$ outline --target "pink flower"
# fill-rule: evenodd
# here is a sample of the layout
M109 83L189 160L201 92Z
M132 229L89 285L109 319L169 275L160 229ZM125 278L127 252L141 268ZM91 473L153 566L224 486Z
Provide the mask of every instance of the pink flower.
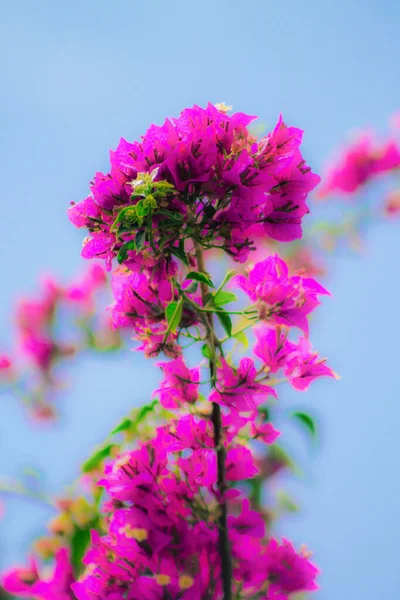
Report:
M11 358L7 355L5 354L0 354L0 382L6 380L11 380L13 377L13 362Z
M285 125L280 117L274 130L259 141L246 129L255 117L239 113L230 115L209 103L205 109L196 106L184 110L177 119L167 119L162 126L152 125L139 142L129 142L122 138L116 150L110 153L110 174L97 173L91 185L91 196L69 208L69 217L74 226L87 228L91 239L85 243L82 254L86 258L98 257L106 259L108 265L127 242L129 247L121 258L126 264L134 252L138 221L135 216L135 208L142 199L131 191L144 175L150 175L155 187L162 181L171 184L168 193L153 205L151 217L153 229L151 244L145 240L139 254L147 254L158 260L159 255L169 256L174 253L177 236L186 224L190 214L195 215L203 238L219 240L222 247L237 260L242 261L248 254L253 242L248 233L253 225L260 224L267 235L277 240L292 240L301 237L301 222L308 209L305 198L320 180L306 165L300 151L303 131ZM128 216L127 220L114 221L121 215Z
M303 391L307 390L312 381L320 377L327 377L338 378L334 371L326 365L326 359L319 359L317 351L313 353L311 343L306 338L301 337L296 348L289 356L284 369L284 373L293 387L299 391Z
M318 571L316 568L306 557L296 553L291 543L284 538L280 546L276 540L271 539L266 548L264 554L264 559L267 573L267 577L270 581L270 585L268 598L274 598L273 593L283 594L285 599L287 594L303 591L311 591L317 589L315 582Z
M94 307L94 296L97 291L105 286L107 280L104 268L99 264L93 264L76 283L74 282L65 289L64 295L67 301L81 306L84 310L91 311Z
M226 406L238 412L248 412L254 410L269 395L276 397L276 392L270 387L256 381L257 374L253 360L249 358L242 358L238 368L234 369L223 359L221 359L221 366L217 372L217 382L216 387L211 393L209 397L210 401Z
M266 529L265 522L260 513L250 509L250 501L246 498L242 500L241 514L235 517L230 515L228 518L228 524L230 532L235 532L243 536L250 536L258 538L264 538Z
M55 559L55 567L51 576L49 579L41 579L34 561L32 560L29 569L15 569L7 573L3 577L3 585L5 590L20 597L33 598L40 600L71 600L71 586L74 580L67 549L63 548L57 552Z
M280 432L276 430L272 424L268 422L259 424L253 422L251 430L252 437L260 440L267 444L273 444L277 438L280 434Z
M381 145L375 141L370 134L365 134L346 148L343 153L341 158L331 166L326 175L325 180L319 192L318 197L323 198L333 193L350 194L354 193L363 185L380 174L386 173L400 167L400 149L397 143L393 140L389 140Z
M255 465L253 456L250 450L244 446L236 445L228 450L226 460L226 476L228 481L239 481L254 478L259 472L258 468Z
M391 217L398 216L400 212L400 190L396 190L389 193L386 198L384 206L384 211L386 215Z
M287 356L297 347L287 339L288 329L284 327L271 327L266 324L262 323L254 329L257 340L253 350L255 355L263 361L269 372L275 373L286 365Z
M258 303L260 318L279 325L285 325L289 327L298 327L308 335L308 322L307 317L320 303L318 299L318 295L330 295L327 291L313 279L297 275L289 277L288 266L277 254L273 254L263 261L258 263L249 271L248 276L236 275L232 282L245 291L253 302Z
M165 377L160 388L153 393L153 397L159 397L161 403L165 408L170 409L179 408L185 402L192 404L198 399L198 386L200 379L200 372L198 368L188 369L181 357L180 357L168 363L162 361L157 365L163 370Z

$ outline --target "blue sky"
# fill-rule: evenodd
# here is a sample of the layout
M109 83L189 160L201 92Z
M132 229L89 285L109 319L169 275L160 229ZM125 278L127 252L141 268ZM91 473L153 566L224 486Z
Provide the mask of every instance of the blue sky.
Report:
M0 305L0 342L6 345L12 304L16 294L33 292L39 273L53 271L67 278L83 267L79 254L82 236L68 224L65 212L70 201L84 198L94 171L107 169L108 150L117 145L119 137L136 138L153 122L161 123L166 115L176 115L187 105L224 101L242 111L259 115L261 123L273 125L280 111L287 122L305 129L304 154L317 172L349 131L368 125L384 130L388 117L399 108L399 3L392 1L281 2L204 0L200 3L178 1L94 1L59 3L3 0L0 27L0 93L2 197L2 217L0 221L0 265L3 283ZM287 397L294 407L308 405L319 413L323 436L318 453L302 449L306 476L291 488L301 497L304 513L288 520L282 533L310 546L322 570L320 599L356 598L396 600L400 521L398 503L400 489L398 439L399 406L397 401L399 264L398 225L377 225L368 235L368 251L362 259L343 254L335 262L329 286L334 295L319 311L312 340L342 376L341 382L316 385L310 395ZM64 400L65 422L51 431L39 430L24 422L20 408L5 400L0 407L0 473L15 474L28 464L41 465L48 489L58 491L76 475L80 460L130 405L144 401L155 386L158 374L129 352L121 360L88 359L77 367L71 392ZM48 515L45 510L17 501L0 524L0 566L23 558L25 545L40 531Z

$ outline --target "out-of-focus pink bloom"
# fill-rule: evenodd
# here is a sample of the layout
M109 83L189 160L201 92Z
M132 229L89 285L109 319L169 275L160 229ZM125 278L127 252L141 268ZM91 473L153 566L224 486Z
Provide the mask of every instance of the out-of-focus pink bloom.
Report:
M328 377L339 378L332 369L326 365L326 359L320 359L317 352L313 352L311 344L308 339L301 337L295 350L289 355L284 369L284 373L294 388L300 391L307 390L312 381L320 377Z
M6 354L0 354L0 382L7 382L12 380L14 376L14 369L13 362L10 356Z
M333 193L345 194L349 195L355 192L364 184L378 175L386 173L400 167L400 148L396 141L389 140L381 144L377 143L371 135L365 134L344 150L341 158L331 166L323 180L323 183L317 195L318 198L323 198Z
M92 264L81 279L67 287L64 292L66 300L81 306L83 310L87 309L89 311L93 310L94 306L94 295L97 291L105 286L107 280L104 268L98 264Z
M178 408L185 402L191 404L197 401L198 395L198 386L200 379L200 373L198 368L190 369L188 368L181 357L180 357L170 362L160 362L158 365L164 373L165 378L162 383L160 388L153 393L153 397L159 397L161 403L165 408L170 409Z
M251 427L251 431L252 437L261 441L267 444L273 444L279 436L280 432L274 428L271 422L261 423L262 424L253 423Z
M40 577L37 566L32 558L29 568L20 568L14 569L3 575L2 585L6 591L19 597L28 598L33 598L39 600L71 600L72 595L71 586L74 580L72 569L69 559L67 550L64 548L58 551L55 558L55 566L52 575L48 580Z
M400 190L396 190L389 193L386 198L384 206L384 211L387 216L392 217L397 217L400 212Z
M264 556L265 564L270 582L271 582L267 598L287 598L286 594L303 591L311 591L317 589L315 580L319 570L303 555L296 553L291 543L284 538L281 545L275 540L271 540L265 549ZM277 597L273 594L277 591Z

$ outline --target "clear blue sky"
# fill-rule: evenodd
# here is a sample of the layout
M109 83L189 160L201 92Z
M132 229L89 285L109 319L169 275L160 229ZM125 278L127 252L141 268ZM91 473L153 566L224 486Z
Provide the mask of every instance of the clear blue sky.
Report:
M287 122L305 129L305 155L317 170L348 131L368 124L383 129L388 116L399 108L400 8L396 0L357 2L353 0L286 2L224 0L139 2L134 0L63 2L2 0L0 30L0 87L2 214L0 221L0 267L3 281L0 303L0 342L6 344L12 300L20 291L32 292L39 273L51 270L68 277L81 268L79 253L81 237L67 222L65 211L70 201L84 198L95 170L107 170L108 149L115 147L120 136L136 139L151 122L160 123L189 104L223 101L246 113L258 114L262 123L273 124L281 110ZM330 287L334 295L319 312L312 341L343 376L342 381L317 385L309 395L288 397L293 406L313 406L321 418L324 440L318 453L302 452L307 475L301 483L292 485L303 501L304 513L287 521L284 534L309 545L322 569L320 600L398 598L400 460L397 442L400 411L398 400L398 300L400 292L399 225L379 225L370 232L368 256L362 260L344 255L337 260ZM14 474L27 464L42 465L47 488L58 491L76 475L80 460L131 404L146 400L158 376L150 365L144 365L136 354L129 353L116 364L90 359L78 366L72 394L65 398L65 423L52 431L39 431L23 422L20 409L7 400L0 407L0 473ZM18 502L8 511L5 521L0 523L0 565L22 558L25 545L39 532L48 515L43 510Z

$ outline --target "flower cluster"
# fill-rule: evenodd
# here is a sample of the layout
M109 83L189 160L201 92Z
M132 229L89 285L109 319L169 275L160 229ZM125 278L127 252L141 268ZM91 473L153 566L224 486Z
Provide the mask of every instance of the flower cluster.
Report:
M86 557L87 569L80 581L71 587L79 600L98 598L142 600L141 598L195 600L220 598L222 593L218 541L218 512L219 508L216 455L213 448L214 435L211 421L191 416L187 416L159 429L155 438L129 453L124 454L108 466L102 484L107 490L111 499L107 505L109 516L108 535L101 537L93 535L92 548ZM286 598L293 592L315 589L316 569L305 555L296 553L291 544L285 540L281 543L266 539L265 524L261 516L250 508L249 503L234 486L236 482L253 477L258 472L251 453L245 446L238 446L233 436L229 436L227 456L227 477L230 487L226 494L232 507L232 513L228 519L228 531L232 554L235 597L248 598L256 591L259 599Z
M82 250L83 258L103 257L109 270L115 257L120 265L111 276L114 302L110 309L114 328L128 327L148 358L162 353L173 360L158 363L165 377L154 394L163 410L176 414L151 437L106 466L106 475L100 482L110 495L103 508L107 516L106 532L93 532L92 544L86 556L87 571L72 588L79 600L99 597L110 600L139 599L203 600L257 597L261 600L284 600L293 593L315 589L316 570L307 557L296 553L289 542L279 543L268 535L262 514L250 508L249 498L239 485L260 476L254 446L273 444L279 433L266 417L265 402L276 395L273 376L280 369L295 389L305 390L315 378L335 375L308 343L308 317L327 290L302 272L289 275L287 264L274 253L242 275L227 274L216 289L204 263L208 250L222 249L237 262L244 262L262 240L291 241L302 237L302 219L308 211L306 197L320 180L305 164L300 152L302 132L279 121L273 131L258 141L247 128L254 118L238 112L228 117L227 107L208 105L205 110L196 106L183 111L178 119L166 120L162 127L151 126L139 143L122 140L115 152L110 152L111 169L107 176L97 172L88 197L68 210L71 223L90 231ZM234 332L232 316L239 315L246 329L262 322L257 332L256 359L242 356L238 365L226 356L224 345L245 331ZM183 357L183 342L200 343L207 362L189 369ZM246 292L252 305L235 310L226 307L238 299L226 287L229 281ZM290 330L298 327L307 337L289 341ZM201 389L209 383L211 388L206 396Z
M5 390L10 390L24 399L37 418L51 418L54 414L53 397L60 386L58 369L62 362L88 347L100 350L121 346L120 336L113 330L109 317L97 316L100 297L105 291L107 282L105 271L100 264L92 264L82 277L66 286L61 285L51 277L44 279L37 297L22 299L17 303L15 311L15 348L12 355L0 355L0 383Z
M107 175L97 173L92 184L90 196L69 208L69 218L76 227L86 228L91 235L85 241L82 253L84 258L103 257L109 265L115 256L132 270L144 265L149 266L162 256L183 255L186 241L197 238L204 248L221 247L239 261L245 260L252 246L251 227L261 223L265 236L285 241L301 238L301 220L308 211L305 198L320 180L306 165L300 151L302 131L285 125L280 117L274 130L259 141L249 132L248 125L256 118L239 113L229 116L223 107L210 104L205 109L195 106L182 112L179 118L168 120L160 127L152 125L139 142L130 143L122 138L117 149L110 154L111 170Z

